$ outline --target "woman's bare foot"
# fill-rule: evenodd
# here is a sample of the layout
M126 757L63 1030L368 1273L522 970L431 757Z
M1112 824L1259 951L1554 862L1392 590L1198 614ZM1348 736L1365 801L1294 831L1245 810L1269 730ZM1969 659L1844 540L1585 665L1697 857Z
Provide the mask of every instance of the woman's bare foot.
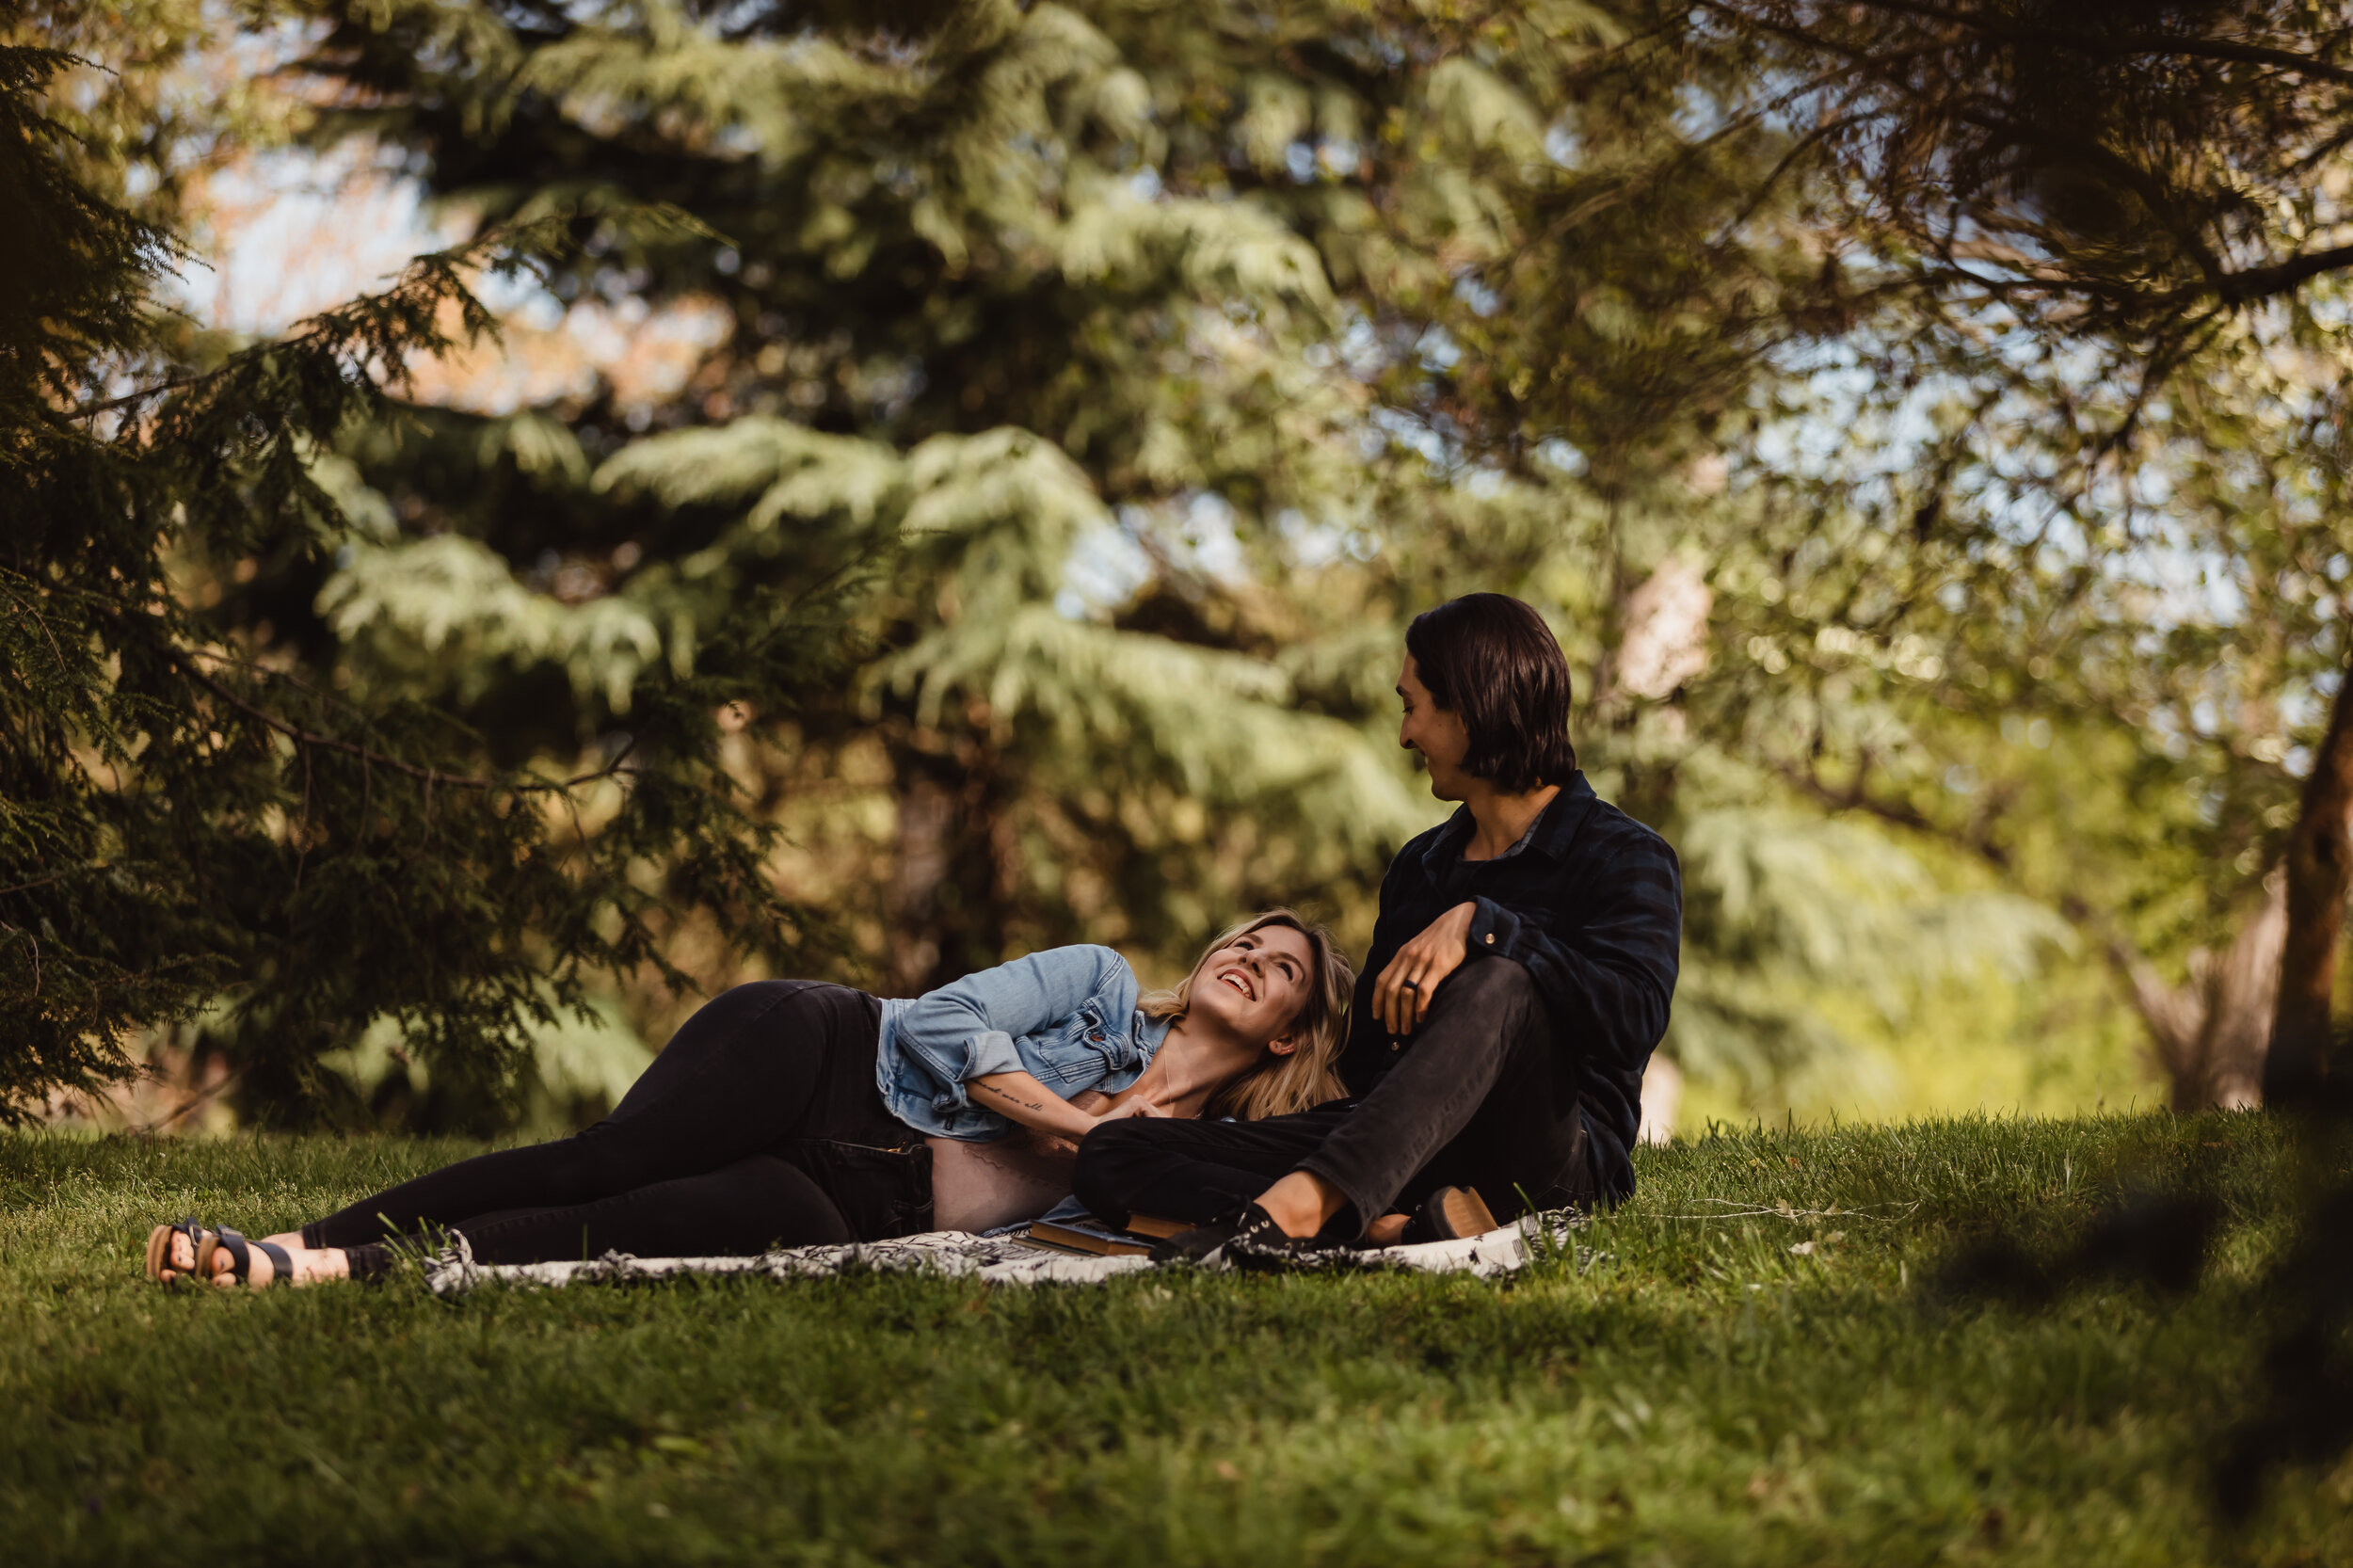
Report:
M1393 1212L1383 1216L1372 1223L1367 1232L1367 1240L1375 1247L1385 1247L1396 1244L1400 1241L1410 1220L1406 1214Z
M291 1286L299 1288L324 1280L349 1278L348 1258L342 1249L312 1249L305 1247L298 1233L280 1233L261 1240L283 1248L292 1267ZM233 1276L233 1256L226 1246L216 1247L213 1252L210 1283L220 1288L264 1287L278 1282L276 1263L261 1246L248 1240L248 1277L242 1283ZM195 1270L196 1244L187 1235L176 1232L171 1235L158 1277L167 1286Z

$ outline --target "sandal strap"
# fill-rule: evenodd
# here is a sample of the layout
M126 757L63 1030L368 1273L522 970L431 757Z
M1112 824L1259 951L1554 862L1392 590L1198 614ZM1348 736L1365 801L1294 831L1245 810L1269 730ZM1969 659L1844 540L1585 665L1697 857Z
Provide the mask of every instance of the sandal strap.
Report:
M174 1229L190 1240L194 1256L193 1266L188 1276L200 1281L208 1281L211 1276L210 1261L213 1254L221 1245L219 1235L193 1214L175 1224Z
M168 1223L162 1227L167 1237L184 1238L190 1241L192 1256L200 1258L203 1249L200 1224L191 1215L179 1221ZM166 1240L165 1244L158 1250L151 1240L149 1266L151 1276L160 1279L164 1272L168 1271L173 1274L172 1284L179 1284L181 1272L171 1261L172 1253L169 1241Z
M245 1237L235 1230L224 1227L216 1232L219 1242L229 1250L232 1258L232 1276L241 1281L248 1279L251 1256Z
M232 1256L231 1277L250 1284L251 1250L257 1248L274 1264L273 1277L261 1288L279 1283L293 1284L294 1270L288 1248L267 1241L249 1241L241 1232L226 1227L212 1229L192 1215L173 1224L171 1229L189 1238L196 1252L196 1266L191 1272L199 1279L210 1279L210 1254L216 1248L226 1249Z

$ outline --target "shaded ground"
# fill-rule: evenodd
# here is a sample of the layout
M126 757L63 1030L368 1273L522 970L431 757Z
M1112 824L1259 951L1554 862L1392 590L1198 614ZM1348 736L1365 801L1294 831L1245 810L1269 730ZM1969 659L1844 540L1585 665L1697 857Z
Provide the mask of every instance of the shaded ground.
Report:
M2228 1536L2210 1521L2204 1476L2258 1355L2243 1285L2275 1242L2279 1129L2256 1115L1724 1133L1641 1158L1641 1196L1586 1233L1597 1262L1550 1261L1510 1282L1160 1277L1021 1292L900 1276L779 1285L733 1281L437 1301L410 1283L241 1296L161 1292L139 1276L147 1227L192 1209L256 1235L292 1224L469 1147L387 1140L145 1144L0 1135L0 1535L11 1562L312 1561L1377 1564L1542 1562L2353 1563L2353 1465L2288 1473L2251 1530ZM2128 1179L2182 1179L2217 1198L2231 1219L2199 1294L2175 1301L2121 1285L2078 1291L2046 1313L1940 1304L1921 1284L1960 1239L2008 1214L2056 1238L2076 1228Z

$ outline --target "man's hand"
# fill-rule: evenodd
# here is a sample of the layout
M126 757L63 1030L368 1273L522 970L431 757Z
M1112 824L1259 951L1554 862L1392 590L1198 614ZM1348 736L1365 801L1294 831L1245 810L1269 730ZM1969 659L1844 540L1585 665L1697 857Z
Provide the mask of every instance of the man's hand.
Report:
M1373 1011L1392 1035L1409 1035L1422 1019L1440 983L1465 961L1469 932L1478 906L1467 901L1453 907L1402 947L1376 981L1372 997Z
M1075 1160L1079 1145L1076 1140L1061 1134L1050 1133L1035 1128L1025 1128L1023 1133L1026 1137L1032 1154L1042 1158L1064 1161Z

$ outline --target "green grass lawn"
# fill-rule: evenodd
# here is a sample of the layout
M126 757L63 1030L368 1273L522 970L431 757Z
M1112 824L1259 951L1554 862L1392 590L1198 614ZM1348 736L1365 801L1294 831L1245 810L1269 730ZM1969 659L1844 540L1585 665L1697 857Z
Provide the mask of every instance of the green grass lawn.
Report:
M146 1144L15 1134L0 1150L0 1560L975 1563L2353 1563L2353 1465L2285 1473L2252 1528L2226 1533L2206 1508L2205 1467L2239 1411L2257 1355L2244 1285L2281 1238L2275 1196L2285 1140L2261 1116L2145 1117L1726 1133L1640 1157L1641 1197L1584 1233L1593 1258L1545 1263L1512 1280L1144 1277L1094 1288L998 1288L903 1275L785 1284L730 1280L436 1300L414 1282L244 1295L156 1289L139 1272L149 1225L189 1210L264 1235L463 1152L468 1146L372 1139ZM2188 1180L2231 1216L2201 1292L2178 1301L2121 1285L2080 1290L2043 1313L1945 1303L1922 1286L1960 1239L2008 1214L2056 1239L2133 1179Z

